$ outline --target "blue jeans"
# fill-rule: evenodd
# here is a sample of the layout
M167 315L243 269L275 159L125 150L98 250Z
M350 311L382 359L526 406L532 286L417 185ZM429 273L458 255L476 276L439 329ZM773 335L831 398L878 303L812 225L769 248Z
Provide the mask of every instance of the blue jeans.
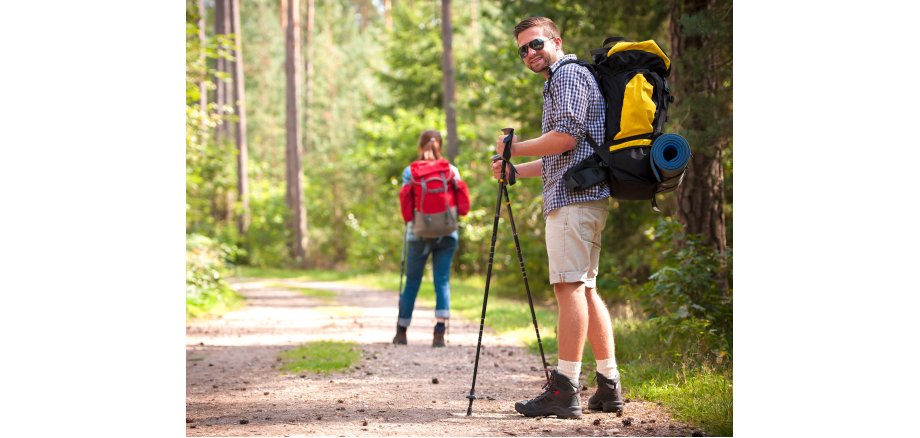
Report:
M452 259L458 244L457 238L449 235L444 237L427 239L419 238L411 239L406 242L407 247L406 262L406 285L400 296L398 325L402 327L409 327L417 295L420 287L425 265L429 254L432 256L434 286L436 298L435 318L449 318L450 298L450 292L449 281Z

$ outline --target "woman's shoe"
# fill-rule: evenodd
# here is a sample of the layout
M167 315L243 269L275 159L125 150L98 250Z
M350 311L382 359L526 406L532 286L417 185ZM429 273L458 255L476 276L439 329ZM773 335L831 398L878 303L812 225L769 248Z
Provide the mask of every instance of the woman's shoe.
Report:
M445 339L446 326L442 323L438 323L434 329L434 333L432 347L446 347Z
M397 330L396 334L393 339L392 343L398 345L407 345L407 337L406 335L407 331L407 327L402 327L397 325Z

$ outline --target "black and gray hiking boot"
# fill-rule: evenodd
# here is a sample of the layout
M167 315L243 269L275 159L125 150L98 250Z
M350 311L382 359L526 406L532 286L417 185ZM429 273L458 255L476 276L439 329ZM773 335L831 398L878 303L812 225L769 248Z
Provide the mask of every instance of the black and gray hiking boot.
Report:
M407 345L407 328L397 325L397 330L396 334L393 339L392 343L398 345Z
M515 410L528 417L546 416L555 415L559 418L578 418L582 416L582 411L578 394L578 387L573 385L569 378L557 371L553 371L549 383L544 386L545 392L531 400L515 403Z
M432 347L446 347L445 339L446 325L443 323L438 322L434 329Z
M590 397L588 401L588 408L593 411L616 412L618 416L622 414L624 406L619 376L614 380L609 379L600 373L596 373L598 389L595 394Z

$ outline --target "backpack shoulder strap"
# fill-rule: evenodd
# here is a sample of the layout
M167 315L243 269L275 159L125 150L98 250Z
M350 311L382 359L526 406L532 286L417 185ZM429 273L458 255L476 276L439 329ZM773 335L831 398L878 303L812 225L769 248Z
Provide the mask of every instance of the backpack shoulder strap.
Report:
M551 82L552 79L555 73L564 66L570 64L576 64L580 65L586 68L594 77L596 81L597 77L597 73L593 65L583 60L577 59L571 60L565 60L559 63L555 70L549 74L547 82Z
M612 159L609 149L604 147L598 143L594 140L590 133L586 132L586 139L592 148L598 156L602 159L604 163L610 164Z
M578 59L568 60L562 61L556 69L557 72L562 66L575 63L584 67L589 71L600 89L600 83L598 80L598 74L595 66L585 61ZM594 140L588 132L585 133L587 140L592 147L604 161L606 163L610 163L610 156L609 151L603 148L599 143ZM551 73L546 81L548 82L552 81L553 74Z

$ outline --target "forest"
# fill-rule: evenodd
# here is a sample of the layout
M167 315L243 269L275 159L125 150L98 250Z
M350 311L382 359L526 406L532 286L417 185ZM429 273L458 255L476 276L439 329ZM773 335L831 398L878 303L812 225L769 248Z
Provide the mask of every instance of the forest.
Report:
M338 272L345 276L369 273L399 278L404 228L398 201L402 169L415 159L419 133L432 128L442 133L448 158L459 170L471 192L471 212L461 220L453 274L456 279L482 278L486 275L497 185L489 166L500 129L512 126L521 140L540 136L543 78L521 65L513 32L514 25L528 16L550 16L561 28L564 51L584 59L609 36L623 36L634 41L655 40L672 60L671 89L675 97L665 129L687 138L694 153L679 189L658 197L659 213L642 201L613 200L603 234L598 286L613 312L648 322L653 338L667 347L660 352L679 365L711 370L730 382L732 377L732 2L717 0L652 0L634 3L599 0L245 0L186 0L186 300L189 307L202 306L227 290L225 279L244 268ZM532 292L539 301L552 304L553 293L548 281L540 178L527 178L508 189ZM502 219L494 261L491 293L522 301L521 274L506 217Z

